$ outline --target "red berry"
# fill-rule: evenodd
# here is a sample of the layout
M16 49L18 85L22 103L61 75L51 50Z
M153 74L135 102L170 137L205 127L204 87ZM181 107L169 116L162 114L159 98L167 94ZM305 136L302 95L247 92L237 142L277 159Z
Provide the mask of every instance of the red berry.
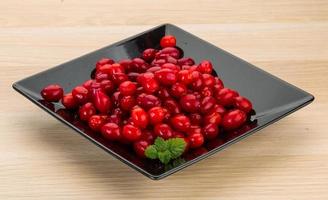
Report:
M195 64L194 60L192 58L188 57L184 58L182 58L178 60L178 64L181 66L187 65L185 66L191 66Z
M167 88L160 88L157 93L157 95L162 101L166 99L170 98L170 94Z
M140 58L136 58L132 59L132 64L131 64L133 71L143 73L141 72L145 72L149 67L149 64L144 60Z
M166 63L162 65L161 68L164 69L169 69L176 73L178 73L180 71L180 67L177 65L170 63Z
M208 139L213 139L218 136L219 132L218 126L215 124L208 124L204 126L202 131L205 138Z
M128 80L128 76L124 73L116 73L111 76L113 77L111 77L113 82L117 85L119 85L123 82Z
M204 138L202 134L200 133L193 133L195 134L191 134L188 138L189 140L189 144L191 148L196 148L202 146L204 142Z
M153 66L155 67L151 67L146 70L146 72L150 72L153 73L161 69L161 67L159 66Z
M93 95L93 102L97 110L101 113L105 114L109 112L112 107L112 104L110 99L105 93L100 90L96 90Z
M240 96L236 97L235 96L234 102L234 106L239 109L247 113L251 111L252 109L252 104L247 98Z
M213 94L211 95L215 96L219 96L218 95L220 91L220 90L224 88L223 85L217 84L215 84L213 88Z
M172 85L170 92L171 95L178 98L187 94L187 88L184 84L180 83L176 83Z
M89 92L85 87L81 86L78 86L76 87L72 90L72 94L76 101L80 103L81 104L85 103L85 101L86 103L89 97Z
M196 125L191 125L193 126L190 126L187 132L186 131L187 135L191 135L197 133L201 134L202 132L202 130L200 126Z
M219 104L215 104L213 108L210 112L211 113L216 112L220 114L222 116L225 114L226 110L223 106Z
M242 111L238 109L236 109L231 111L230 111L226 113L223 117L222 124L223 128L227 130L235 129L239 127L246 122L247 117L245 113L245 112Z
M136 90L135 95L137 95L137 96L143 93L144 93L144 88L142 87L138 87Z
M222 119L221 115L217 112L213 112L211 113L210 113L204 116L203 121L204 124L214 124L218 125L221 124Z
M198 99L200 101L202 97L201 93L197 91L194 92L190 91L189 92L194 95L195 95L196 99Z
M198 73L200 78L201 76L201 74L198 70L197 72L197 67L199 66L193 65L191 66L190 66L188 70L192 71L190 72L194 72L194 71ZM193 74L194 77L196 74Z
M139 157L145 158L145 152L146 148L150 145L147 141L143 140L140 140L136 142L133 145L134 149L136 153Z
M144 72L146 73L142 73L136 78L138 79L136 79L138 83L142 85L143 84L144 84L151 79L154 79L154 74L151 72Z
M42 89L41 94L42 98L47 101L50 102L56 102L60 100L63 96L64 92L61 86L56 84L51 84L53 85L49 85Z
M192 112L196 112L198 111L200 107L200 103L198 99L197 99L195 95L191 94L188 94L186 95L182 97L181 96L180 103L181 107L186 111L189 112L194 113Z
M120 124L121 122L121 117L117 114L113 114L108 117L108 122L111 123Z
M99 131L101 127L102 127L105 122L105 118L102 116L98 115L94 115L90 117L88 121L88 124L91 129L95 131Z
M142 54L142 58L147 61L150 62L155 58L155 56L156 52L158 51L152 48L147 48L149 49L145 49Z
M126 111L130 111L136 104L136 101L134 97L132 96L122 96L124 97L120 98L119 103L120 108L121 108Z
M143 88L143 90L147 93L151 94L155 92L159 89L159 85L157 81L153 78L149 79L145 82L142 84L141 84Z
M65 108L68 109L73 109L78 107L78 103L72 95L73 94L69 93L65 95L64 95L61 101Z
M128 141L136 141L140 138L142 134L140 129L130 124L128 124L123 127L123 129L122 134L124 138Z
M176 59L180 58L180 52L177 48L173 47L165 47L167 48L163 48L159 53L159 56L163 57L161 58L168 56L172 57Z
M160 84L167 85L171 85L177 82L177 77L175 72L170 69L162 69L160 70L159 70L155 72L155 76L156 80L160 82Z
M180 70L178 73L178 81L179 81L184 84L187 85L191 83L192 83L193 79L191 71L187 70Z
M119 108L115 108L114 110L113 108L112 114L118 115L118 116L122 117L123 113L123 110Z
M167 47L160 50L156 56L157 60L159 58L163 58L167 60L168 62L167 58L170 57L174 58L175 59L179 59L180 57L180 52L177 48L173 47ZM174 62L174 64L178 63L176 62L178 61Z
M148 116L145 110L139 107L134 108L131 112L131 116L132 122L133 122L135 126L142 128L143 128L147 127L148 123Z
M102 87L101 83L98 82L94 80L91 84L89 88L87 88L89 92L89 94L92 94L95 90L102 89Z
M114 92L115 87L112 81L108 80L104 80L100 82L100 86L103 91L107 94L112 94L113 90Z
M217 87L222 87L223 89L224 85L223 82L219 77L215 77L216 86L217 85L219 86Z
M121 131L119 126L115 123L106 123L106 124L102 126L101 130L101 134L107 139L112 141L119 140L121 137Z
M96 64L96 70L97 70L102 66L106 64L113 64L114 62L114 60L109 58L103 58L99 60Z
M172 137L173 137L173 132L170 126L166 124L156 124L154 128L154 132L156 136L161 137L164 139L168 139Z
M202 76L203 86L206 87L206 86L208 87L213 88L215 84L215 80L213 76L209 74L202 74Z
M203 78L202 80L201 75L198 71L195 71L191 72L193 79L193 83L192 81L191 87L193 90L198 91L202 89L203 87Z
M108 74L111 78L114 74L119 73L124 73L125 71L123 67L119 64L117 63L113 63L115 64L107 64L100 66L97 70L97 72L102 72L100 73Z
M167 99L164 103L165 108L167 108L170 113L173 114L177 114L181 113L181 110L179 105L175 100L171 99Z
M91 85L93 84L94 80L92 79L90 79L86 81L81 85L84 87L88 90L90 91Z
M156 58L152 61L151 65L154 66L161 66L166 63L167 63L166 59L162 58L160 59L156 59Z
M100 82L104 80L107 80L111 77L106 73L100 72L96 72L95 76L95 80L98 82Z
M140 73L135 72L131 72L127 74L129 80L135 82L137 81L137 79L140 75Z
M163 122L167 123L165 122L169 122L170 117L171 119L171 113L167 110L169 109L163 108L165 113L164 119Z
M191 124L190 121L188 117L182 114L178 114L171 118L171 123L174 128L179 131L183 131L183 132L188 130Z
M178 64L177 61L177 59L171 56L167 56L165 57L166 63Z
M205 114L206 113L208 113L213 108L216 103L216 99L210 96L206 96L208 97L204 97L201 102L200 107L200 111Z
M217 97L219 103L224 106L229 106L233 104L234 102L234 98L238 96L238 93L235 91L228 88L224 88L220 90L216 96L216 99Z
M115 106L119 106L120 102L120 100L122 97L122 96L118 90L116 93L115 91L112 95L111 99L113 103Z
M211 62L207 60L203 60L198 66L197 70L201 73L206 74L211 74L213 69L212 64Z
M209 87L204 87L201 91L201 95L204 97L214 96L213 95L213 90Z
M88 121L90 117L96 114L96 109L93 104L89 102L90 103L87 103L80 107L79 112L79 118L84 121Z
M134 83L130 81L125 81L121 83L119 87L119 90L121 94L125 96L132 95L135 93L137 88L135 83Z
M182 65L181 68L183 70L190 70L191 68L191 66L187 65ZM191 70L190 72L192 72Z
M200 125L202 120L202 116L200 114L196 113L193 113L189 115L190 121L192 125Z
M158 107L154 107L150 109L149 109L148 113L149 117L149 120L151 124L156 124L160 123L164 120L166 112L165 111L162 107L160 107L156 106Z
M130 72L132 69L132 60L130 59L123 59L118 62L123 69L125 71Z
M202 78L202 74L198 71L196 71L196 66L191 66L188 70L190 71L192 78L193 81L195 81Z
M140 94L137 98L137 103L138 105L146 110L148 110L153 107L158 106L162 105L161 104L160 100L155 96L154 95L146 94Z
M145 140L146 141L150 144L153 144L155 139L154 134L152 131L148 130L143 130L141 138L141 140Z
M167 36L162 37L160 41L160 46L163 48L168 47L172 47L176 46L176 38L174 36L170 35L165 35Z

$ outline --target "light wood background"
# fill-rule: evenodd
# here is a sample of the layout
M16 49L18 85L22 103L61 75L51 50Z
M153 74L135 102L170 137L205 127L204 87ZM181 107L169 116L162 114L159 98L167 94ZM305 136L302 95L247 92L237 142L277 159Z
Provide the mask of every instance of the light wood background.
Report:
M307 199L328 199L328 28L328 1L324 0L226 1L186 1L169 0L163 1L55 0L0 0L0 7L0 199L143 199L200 199L204 200L219 199ZM110 156L35 106L10 88L13 82L152 27L165 22L173 23L230 52L295 85L312 93L316 98L314 103L271 126L215 155L167 178L160 181L153 181L141 175Z

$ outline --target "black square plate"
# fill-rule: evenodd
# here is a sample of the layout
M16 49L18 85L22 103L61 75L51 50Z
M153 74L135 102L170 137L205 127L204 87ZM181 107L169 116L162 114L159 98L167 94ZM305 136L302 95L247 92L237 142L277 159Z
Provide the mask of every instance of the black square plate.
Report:
M134 169L152 179L160 179L165 177L203 159L221 150L231 144L238 141L268 125L280 119L313 101L314 97L310 94L282 80L211 44L171 24L164 24L93 52L19 81L13 84L13 88L44 110L88 139ZM177 39L177 46L183 49L185 57L193 57L197 63L206 58L212 61L215 71L227 87L237 90L241 95L245 96L251 100L256 111L247 125L238 130L221 134L221 137L206 144L204 148L195 149L173 164L165 166L155 161L143 160L136 157L134 153L130 149L111 142L105 141L102 137L88 129L84 124L79 121L68 111L64 109L60 103L47 103L43 101L40 96L40 91L44 86L54 83L60 84L64 88L65 92L71 91L73 87L82 83L86 80L90 78L90 74L94 67L96 61L104 57L110 57L116 60L137 57L145 48L154 47L158 49L160 38L167 34L174 35Z

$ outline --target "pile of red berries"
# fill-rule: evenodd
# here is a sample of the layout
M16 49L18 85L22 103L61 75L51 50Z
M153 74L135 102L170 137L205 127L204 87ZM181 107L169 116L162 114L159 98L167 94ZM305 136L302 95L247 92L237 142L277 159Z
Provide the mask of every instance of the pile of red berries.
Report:
M213 75L213 68L210 61L205 60L196 65L192 58L181 58L181 52L176 46L176 40L174 36L168 35L162 38L160 42L162 49L158 50L151 48L144 50L140 58L126 59L116 62L109 58L103 58L96 63L96 69L94 79L88 80L81 85L77 86L69 93L64 95L63 89L58 85L53 84L46 87L40 92L45 101L54 102L61 101L66 109L76 110L79 118L87 123L92 130L99 132L108 140L121 142L127 144L132 144L137 155L144 157L144 150L153 143L156 137L167 139L176 137L183 138L187 144L186 152L189 148L201 147L205 141L216 138L222 130L231 130L239 128L246 122L248 113L252 110L252 104L248 99L239 95L236 91L224 87L223 82L217 77Z

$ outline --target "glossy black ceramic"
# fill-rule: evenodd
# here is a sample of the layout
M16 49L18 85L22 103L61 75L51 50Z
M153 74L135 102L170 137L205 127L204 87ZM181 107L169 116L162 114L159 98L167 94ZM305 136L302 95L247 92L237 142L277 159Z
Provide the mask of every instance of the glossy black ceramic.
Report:
M148 177L154 179L160 179L203 159L221 150L231 144L238 141L268 125L280 119L313 101L314 97L310 94L276 77L229 53L171 24L164 24L93 52L19 81L13 84L13 88L47 112L120 160ZM223 132L220 137L208 143L202 148L194 150L172 164L165 166L158 162L138 158L129 147L106 141L98 134L89 130L85 124L79 121L73 113L64 109L60 103L53 104L42 101L40 94L40 90L47 85L55 83L59 84L64 87L65 92L70 92L73 87L82 83L89 78L92 71L97 60L104 57L108 57L118 60L125 58L129 58L138 57L144 49L151 47L158 49L160 38L167 34L173 34L177 39L177 46L183 49L184 56L194 58L196 62L206 59L211 60L219 77L223 80L225 85L230 88L237 90L240 94L247 97L252 101L255 111L247 124L238 130L230 132Z

